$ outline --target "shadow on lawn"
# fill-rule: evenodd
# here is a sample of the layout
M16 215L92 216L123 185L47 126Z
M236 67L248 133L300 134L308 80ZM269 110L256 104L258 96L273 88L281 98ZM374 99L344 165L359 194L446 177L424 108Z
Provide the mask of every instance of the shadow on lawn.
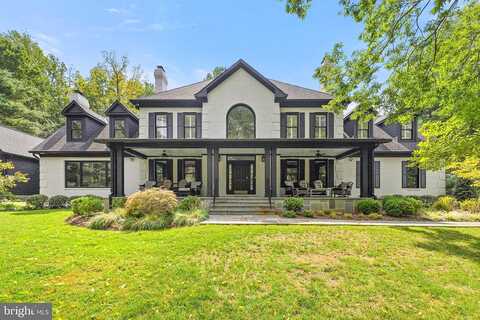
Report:
M454 255L463 258L471 260L476 263L480 262L480 237L458 231L454 229L438 228L429 228L425 229L411 228L402 228L402 229L409 232L423 235L423 239L427 240L427 242L417 242L416 246L425 250L441 252L450 255Z
M13 215L20 215L18 216L27 215L32 215L47 214L65 211L67 211L67 209L38 209L34 210L16 211L10 211L5 212L5 213Z

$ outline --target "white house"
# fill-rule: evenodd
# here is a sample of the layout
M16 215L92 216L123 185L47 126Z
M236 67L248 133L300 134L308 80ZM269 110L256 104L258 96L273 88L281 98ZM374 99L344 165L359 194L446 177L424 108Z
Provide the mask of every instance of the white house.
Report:
M322 108L333 97L329 94L267 78L244 61L239 60L216 78L173 89L166 90L167 80L164 68L160 66L155 70L155 95L131 100L139 109L138 116L116 101L106 110L106 119L90 110L88 101L78 92L64 110L67 124L31 151L40 157L40 192L49 196L60 194L68 195L97 194L105 197L129 195L146 185L164 185L180 192L197 192L203 197L216 198L238 195L271 199L294 193L325 199L341 196L345 199L395 194L412 195L440 195L445 193L445 171L432 172L408 166L408 160L419 139L416 120L408 124L387 124L384 119L361 123Z

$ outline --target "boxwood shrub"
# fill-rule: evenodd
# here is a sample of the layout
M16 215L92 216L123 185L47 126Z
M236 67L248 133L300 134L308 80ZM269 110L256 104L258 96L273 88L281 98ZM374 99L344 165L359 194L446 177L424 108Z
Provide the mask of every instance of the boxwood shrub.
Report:
M199 209L201 206L201 200L199 197L193 196L188 196L183 199L182 199L178 205L178 209L181 211L191 211L197 209Z
M381 209L381 205L380 201L372 199L363 199L357 202L357 209L360 213L365 214L375 213L379 213Z
M283 207L286 211L290 211L299 212L303 210L304 206L304 199L300 197L289 197L283 201Z
M44 208L47 201L48 201L48 197L46 195L38 194L39 195L35 195L29 196L26 200L27 206L33 209L40 209Z
M422 206L422 202L412 197L394 196L388 196L383 199L383 208L386 214L396 217L400 217L413 215L417 213Z
M83 196L85 197L80 197L75 199L71 201L72 210L75 215L90 215L97 212L103 211L104 208L103 203L103 198L97 197Z

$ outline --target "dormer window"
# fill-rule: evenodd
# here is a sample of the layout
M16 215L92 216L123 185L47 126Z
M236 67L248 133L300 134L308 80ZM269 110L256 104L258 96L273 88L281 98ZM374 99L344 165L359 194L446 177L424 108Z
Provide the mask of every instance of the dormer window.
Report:
M127 134L126 129L125 119L115 119L114 122L114 126L113 137L116 138L127 138Z
M401 124L401 139L404 140L412 140L414 136L414 128L413 123L411 120L410 122L403 124Z
M77 141L82 140L83 136L83 121L79 119L74 119L72 120L71 121L70 127L71 133L71 140L73 141Z
M368 138L369 136L369 122L367 121L357 121L357 138L364 139Z

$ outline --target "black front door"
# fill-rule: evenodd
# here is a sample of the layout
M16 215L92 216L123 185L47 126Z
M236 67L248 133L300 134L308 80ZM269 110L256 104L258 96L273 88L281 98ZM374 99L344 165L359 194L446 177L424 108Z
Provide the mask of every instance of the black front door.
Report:
M229 194L255 194L255 185L254 170L255 162L246 160L233 160L228 162L227 171L228 182L227 180L227 190Z

